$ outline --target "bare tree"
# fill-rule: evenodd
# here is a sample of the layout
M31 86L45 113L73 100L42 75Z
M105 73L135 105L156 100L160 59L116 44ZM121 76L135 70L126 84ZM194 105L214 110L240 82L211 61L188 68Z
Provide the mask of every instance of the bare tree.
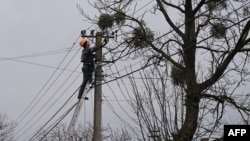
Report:
M119 128L121 129L113 129L109 126L108 130L107 128L107 133L109 134L108 138L110 138L107 140L114 141L131 141L133 136L132 133L131 133L124 127Z
M226 122L225 116L229 115L228 110L238 113L241 124L249 124L250 109L249 104L249 91L240 90L244 85L249 84L249 64L250 38L249 34L250 26L250 2L247 0L178 0L174 1L156 0L150 2L125 0L121 1L115 1L102 0L89 3L101 13L100 18L94 19L84 12L84 9L79 8L86 19L99 26L103 31L107 30L118 29L120 33L115 46L108 49L114 61L140 58L145 62L138 71L148 68L154 72L144 74L152 77L157 76L161 76L159 81L144 81L146 88L146 94L135 89L134 90L136 101L132 106L137 115L143 120L138 123L141 127L148 126L148 130L154 127L161 128L160 134L164 135L164 140L185 141L197 140L202 135L209 137L217 132ZM151 101L144 100L145 94L149 100L154 96L157 100L157 105ZM163 25L160 29L154 31L153 25ZM126 76L135 72L135 70L131 70ZM131 83L136 86L137 83L131 79ZM172 85L166 81L171 79ZM151 75L158 71L157 75Z
M108 128L103 128L103 135L102 140L113 141L130 141L132 137L132 136L128 131L127 129L122 127L121 129L114 129L109 126ZM66 139L67 126L64 125L66 124L60 124L54 128L48 133L46 130L42 131L42 132L38 138L39 140L44 141L65 141ZM82 124L78 124L72 135L73 136L72 141L91 141L93 136L93 126L89 121L85 126Z
M39 140L44 141L62 141L66 140L66 138L68 126L65 125L67 124L60 124L54 128L48 133L48 131L46 130L42 131L42 133L38 136ZM72 135L73 135L72 141L88 141L92 140L92 133L93 133L92 129L92 125L89 123L85 126L84 126L80 124L77 126Z
M5 115L7 114L0 113L0 141L13 141L13 133L16 126L14 122L10 121L9 120L7 116Z

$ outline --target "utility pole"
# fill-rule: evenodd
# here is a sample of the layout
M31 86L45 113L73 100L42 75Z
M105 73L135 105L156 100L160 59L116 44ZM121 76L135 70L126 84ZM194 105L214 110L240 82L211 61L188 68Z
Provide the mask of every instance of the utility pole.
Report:
M101 48L97 50L95 56L96 65L95 74L95 79L94 98L94 109L93 132L93 137L92 141L101 141L102 137L101 131L102 125L102 82L103 78L102 73L102 48ZM86 30L82 30L84 31L81 31L82 36L85 37L93 38L95 37L97 46L101 45L101 42L102 38L106 38L107 40L110 38L114 38L114 36L112 36L118 32L112 32L112 34L110 37L108 34L106 35L105 36L103 32L97 32L96 35L94 35L94 30L92 30L89 36L87 35L86 34Z
M103 78L102 71L102 62L103 64L102 55L102 48L96 51L96 62L95 79L95 83L94 108L94 125L93 131L94 129L93 136L93 140L91 141L101 141L102 137L102 100L102 82ZM112 33L112 36L109 36L109 34L105 35L103 35L103 32L97 32L96 35L96 45L100 45L101 43L102 38L106 38L107 40L110 38L114 38L114 33Z
M97 51L96 52L96 62L95 79L95 89L94 102L94 126L93 131L94 129L93 136L93 141L101 141L101 137L102 119L102 84L101 86L102 80L102 48ZM102 39L103 33L99 32L96 35L96 45L100 45Z

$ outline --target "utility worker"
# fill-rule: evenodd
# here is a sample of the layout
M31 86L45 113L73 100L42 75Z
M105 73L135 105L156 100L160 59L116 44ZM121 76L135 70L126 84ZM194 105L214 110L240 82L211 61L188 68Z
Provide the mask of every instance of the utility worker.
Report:
M83 92L87 83L87 82L91 84L92 82L92 75L94 71L95 67L94 63L94 59L95 57L93 53L97 51L99 49L103 47L107 44L107 40L104 38L102 38L101 43L101 44L97 46L97 45L90 47L90 43L88 39L84 37L82 37L79 42L79 44L82 48L83 47L81 58L81 61L83 64L82 70L83 74L83 81L79 91L78 99L81 99ZM87 99L89 98L84 98Z

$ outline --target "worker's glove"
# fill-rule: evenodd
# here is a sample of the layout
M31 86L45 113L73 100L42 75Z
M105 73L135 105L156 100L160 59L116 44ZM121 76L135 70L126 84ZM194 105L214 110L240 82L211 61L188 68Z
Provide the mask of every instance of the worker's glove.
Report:
M106 38L102 38L101 42L101 46L105 46L107 43L108 42Z

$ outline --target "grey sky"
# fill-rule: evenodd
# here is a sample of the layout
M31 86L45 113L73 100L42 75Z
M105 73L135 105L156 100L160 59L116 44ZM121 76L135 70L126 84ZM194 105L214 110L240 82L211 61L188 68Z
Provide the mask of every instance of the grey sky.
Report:
M80 53L78 43L74 46L73 45L78 38L81 30L94 28L88 22L84 21L76 6L78 4L83 7L86 12L92 16L100 14L93 10L84 0L0 0L0 16L1 20L0 25L0 112L6 113L11 120L16 120L38 93L41 100L34 100L31 108L34 107L27 115L26 117L22 119L17 128L17 132L18 141L24 141L28 138L54 114L73 93L81 83L82 79L81 70L81 66L77 67L80 63ZM81 114L80 121L92 122L93 112L93 92L89 96L91 101L87 101ZM108 122L120 125L117 118L114 113L110 110L106 101L103 101L103 122L106 123ZM69 63L66 70L76 70L76 72L67 71L57 70L54 76L49 83L46 83L55 71L53 67L57 67L66 55L70 47L73 47L71 52L70 52L60 68L64 68ZM103 93L107 99L114 99L114 93L109 89L113 87L112 83L103 87ZM165 24L164 22L155 24L154 22L151 22L150 27L157 31L164 30L167 26L163 28L161 24ZM150 15L146 15L147 18L152 18L151 21L156 21L160 20L160 16L150 17ZM125 111L118 114L121 118L127 118ZM109 101L115 108L120 107L115 101ZM71 101L63 111L64 113L75 101ZM64 122L69 120L72 117L68 115ZM120 71L124 68L123 64L116 64L121 66ZM49 51L49 55L40 54ZM21 56L28 56L24 58L15 58ZM26 55L31 55L39 53L39 55L31 56ZM131 113L131 109L125 109ZM126 103L121 101L120 105ZM246 87L246 92L250 89ZM25 135L21 136L22 132ZM126 62L128 66L130 64ZM68 88L71 84L72 86Z
M73 93L80 85L82 81L80 58L81 49L78 45L78 41L81 30L85 29L89 30L94 28L88 22L84 21L77 8L77 4L84 8L84 11L92 16L100 14L93 10L84 0L30 0L0 0L0 16L1 20L0 25L0 99L0 112L7 114L10 120L17 120L18 125L16 129L15 136L15 141L25 141L31 137L39 128L45 124ZM114 99L115 93L109 90L113 87L112 83L103 87L103 94L105 99L110 99L115 101L103 102L103 124L112 123L111 126L120 127L121 125L119 118L114 113L121 107L128 103L121 101L119 106ZM89 94L90 100L85 103L78 121L80 123L93 122L93 91ZM54 119L57 119L68 110L71 105L77 100L77 95ZM59 68L65 68L70 71L55 70L66 55L67 56ZM61 122L66 123L70 121L72 112ZM128 118L126 114L122 111L121 113L115 113L124 119ZM108 104L110 104L117 109L112 111ZM73 74L71 70L76 70ZM120 70L125 66L118 64L122 66ZM126 109L128 112L132 109ZM71 47L72 51L68 52ZM20 116L24 111L24 115ZM51 125L54 121L48 124ZM28 107L28 110L24 110Z
M46 82L55 70L55 69L43 66L48 66L57 67L67 52L31 57L15 59L16 57L57 50L61 50L71 48L73 44L78 38L81 30L90 27L88 23L83 21L83 17L79 13L76 4L84 5L82 0L69 0L65 1L57 0L0 0L0 16L1 20L0 27L0 66L1 70L0 77L0 112L6 113L9 116L10 120L16 120L18 117L32 101L46 83ZM51 89L47 87L51 86L52 81L47 86L41 93L40 95L45 94L44 96L34 109L19 123L18 130L27 131L24 136L19 137L20 141L24 140L29 136L50 118L74 91L81 83L82 76L80 76L72 87L65 94L60 97L69 82L63 86L61 91L56 92L71 72L66 72L60 76ZM61 98L52 107L52 109L43 117L39 121L40 125L36 123L33 127L32 124L25 126L37 113L40 115L45 111L38 113L44 104L49 101L50 102L46 105L52 105L52 102L57 98ZM74 70L80 62L80 56L79 52L67 69ZM76 45L66 60L66 63L62 64L61 68L63 68L70 59L76 53L80 46ZM79 74L81 69L78 67L76 72L70 80L71 83ZM61 71L58 71L52 80L54 81ZM3 58L10 58L16 60L8 60ZM53 96L53 100L48 100ZM18 132L17 134L22 134L22 132ZM48 106L44 110L49 108ZM90 111L92 111L90 106ZM49 91L45 92L48 89Z

